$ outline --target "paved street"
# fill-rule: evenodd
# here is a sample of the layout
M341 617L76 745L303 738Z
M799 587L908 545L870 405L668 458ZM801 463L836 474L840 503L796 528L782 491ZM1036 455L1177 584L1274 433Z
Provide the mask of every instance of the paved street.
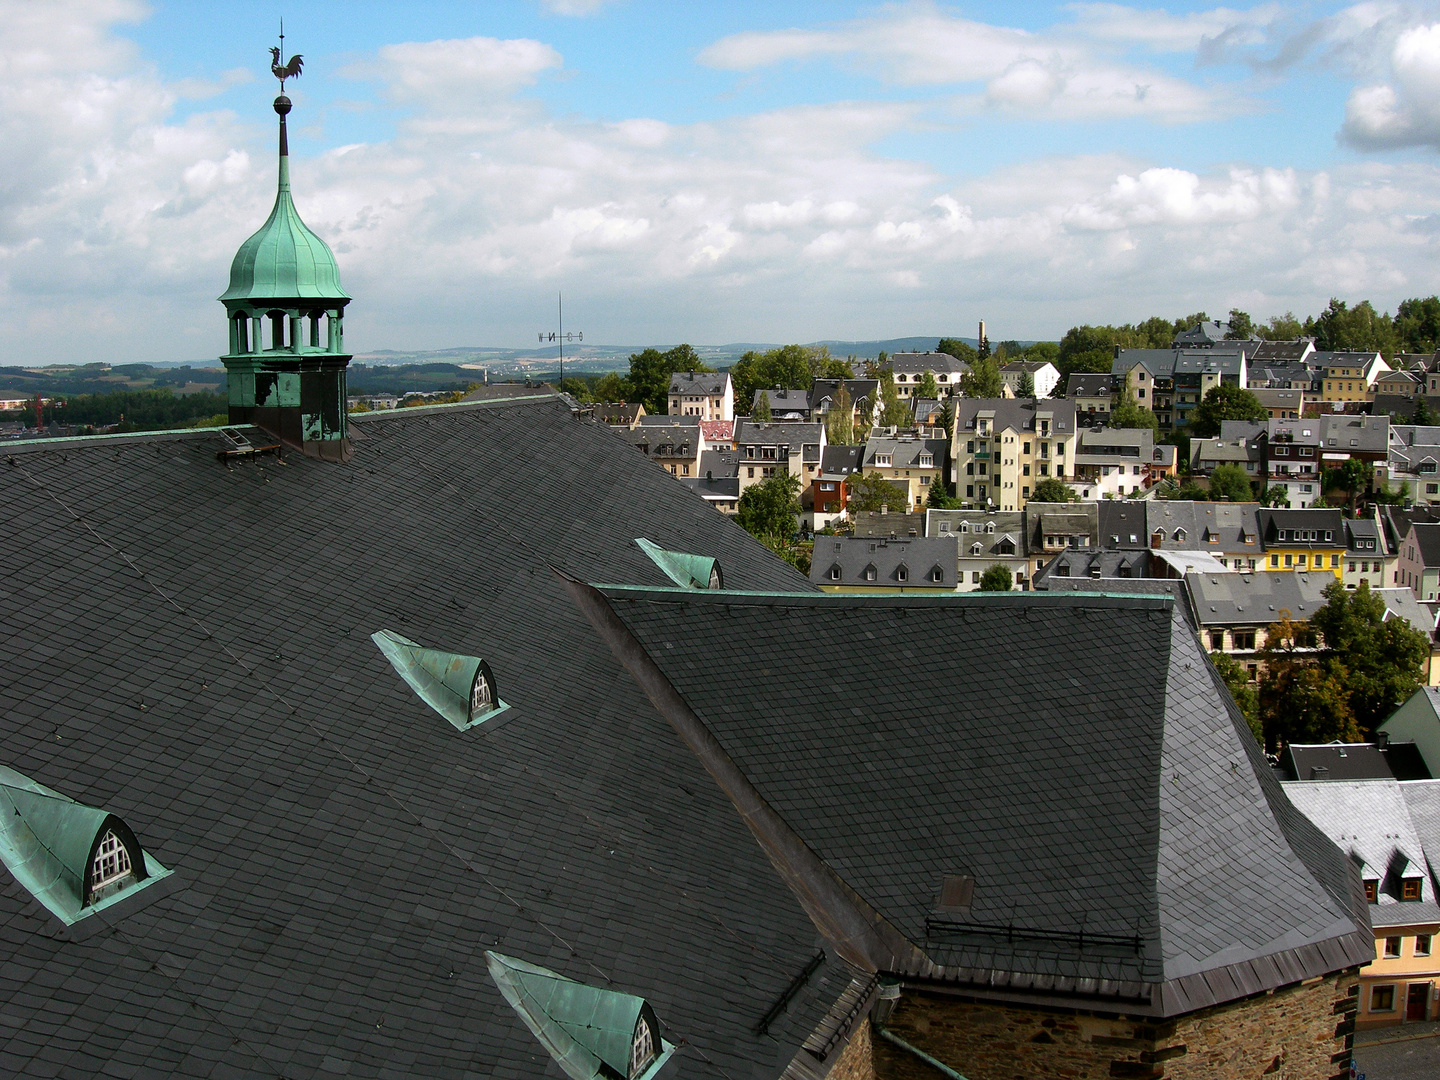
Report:
M1354 1054L1358 1076L1362 1075L1368 1080L1432 1080L1440 1075L1440 1036L1432 1035L1427 1037L1386 1042L1373 1042L1355 1045Z

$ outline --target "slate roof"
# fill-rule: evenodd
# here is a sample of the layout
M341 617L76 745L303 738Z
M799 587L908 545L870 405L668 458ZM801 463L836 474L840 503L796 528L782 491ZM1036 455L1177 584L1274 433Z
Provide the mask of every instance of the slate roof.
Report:
M1377 907L1412 908L1413 904L1400 901L1400 876L1422 876L1422 902L1434 904L1437 896L1425 852L1397 780L1372 779L1357 781L1286 781L1282 787L1292 803L1360 866L1361 877L1380 881Z
M1117 459L1123 457L1127 460L1143 460L1148 464L1154 442L1154 433L1148 429L1128 429L1080 427L1077 453L1096 457L1107 456Z
M858 404L863 399L873 401L880 382L876 379L858 378L843 380L844 384L854 403ZM817 379L812 383L811 394L812 408L819 408L825 398L833 399L842 381L837 379Z
M697 459L702 451L701 433L697 423L679 423L666 416L653 417L647 416L641 419L640 425L632 429L614 429L634 447L649 457Z
M748 444L786 446L797 449L804 444L819 444L823 435L824 425L819 423L793 422L758 422L746 419L736 421L735 442L737 447Z
M993 994L1015 989L1053 1000L1075 993L1130 999L1129 1011L1170 1015L1374 959L1359 878L1338 850L1292 808L1188 625L1169 597L1013 594L882 597L689 593L604 587L591 615L675 725L705 742L732 799L753 807L762 839L855 954L887 953L878 966ZM936 910L946 875L969 875L975 884L971 905L961 913ZM1018 651L1048 658L1017 680ZM923 663L932 656L964 656L962 665Z
M1256 515L1259 503L1216 503L1185 500L1155 500L1144 503L1148 534L1152 536L1159 529L1165 534L1159 546L1166 549L1191 550L1201 546L1222 554L1259 556L1261 546ZM1217 537L1214 545L1209 544L1212 536Z
M1373 743L1333 743L1313 745L1288 744L1280 756L1280 764L1288 780L1327 780L1332 781L1369 779L1428 780L1432 777L1414 742L1396 742L1383 746ZM1316 769L1326 770L1318 775L1312 773Z
M860 445L827 444L822 451L821 474L827 477L844 476L861 470L865 447Z
M1152 555L1146 551L1086 550L1066 550L1050 559L1043 568L1032 576L1032 588L1043 589L1051 588L1050 581L1068 579L1132 579L1152 576Z
M1112 362L1111 374L1121 380L1136 366L1142 364L1154 375L1163 378L1170 378L1176 373L1193 373L1212 371L1238 376L1243 370L1245 358L1243 352L1230 348L1231 342L1224 347L1195 349L1146 349L1132 348L1120 349Z
M894 511L883 513L876 511L857 511L852 514L853 524L853 534L858 537L906 537L912 533L916 536L925 536L926 513L902 513Z
M1285 610L1297 621L1309 619L1325 602L1324 589L1336 580L1330 572L1304 573L1277 573L1261 572L1223 575L1190 574L1185 578L1197 624L1202 627L1215 626L1263 626L1276 622Z
M1319 417L1319 431L1327 451L1383 453L1387 451L1389 442L1389 418L1385 416L1376 416L1341 414Z
M864 465L875 467L877 454L890 454L891 464L879 468L941 468L945 467L948 450L948 441L944 439L923 439L911 437L870 436L866 442L864 454ZM920 466L921 455L929 455L932 463L928 466Z
M1339 509L1327 508L1283 509L1260 507L1256 512L1261 538L1266 547L1305 548L1333 548L1345 544L1343 512ZM1295 539L1294 533L1298 531L1317 533L1314 540ZM1284 540L1278 537L1282 530L1288 535ZM1330 539L1325 538L1328 531Z
M1302 408L1304 391L1299 389L1279 388L1268 388L1260 387L1249 390L1266 409L1283 409L1297 412Z
M970 364L946 353L936 352L915 353L901 352L891 354L887 362L890 369L895 373L918 374L928 371L956 374L964 374L970 371Z
M876 588L922 588L953 591L956 587L957 545L955 538L945 537L928 538L923 536L898 538L825 536L816 538L809 580L816 585L866 586ZM941 581L933 581L931 574L938 567L941 574ZM867 569L873 569L876 575L873 581L867 577ZM838 578L831 575L836 568L841 572Z
M1037 415L1049 414L1052 435L1069 436L1076 432L1076 407L1073 401L1055 399L977 398L965 398L960 400L957 410L957 432L974 432L977 414L983 412L992 417L992 431L1001 431L1009 427L1019 431L1037 431Z
M1307 337L1293 341L1263 341L1258 343L1253 354L1253 360L1276 360L1301 361L1314 351L1314 340Z
M1113 395L1115 391L1115 378L1112 374L1098 373L1074 373L1069 376L1066 388L1066 398L1083 397L1100 397Z
M645 996L680 1050L684 1076L777 1077L851 977L828 960L763 1038L753 1029L817 953L815 928L702 766L626 675L549 568L657 587L669 581L632 540L719 557L727 585L808 591L806 580L628 446L623 435L546 399L417 409L353 419L356 455L345 467L290 454L217 463L220 436L210 431L43 442L7 451L7 542L0 551L0 744L5 764L72 798L117 813L172 875L172 891L115 920L97 914L88 940L64 931L0 868L0 1075L69 1076L525 1078L560 1075L488 976L482 951L493 947L580 980ZM497 723L459 732L412 693L368 637L380 628L488 660L509 709Z
M700 372L673 372L670 379L669 394L699 396L697 395L718 396L723 395L731 375L727 372L704 373Z
M778 420L788 416L800 419L809 419L811 407L811 392L807 389L782 388L778 390L774 389L756 388L751 410L763 397L768 400L773 416Z
M1440 566L1440 524L1416 523L1411 526L1410 536L1422 563L1426 568Z
M1012 537L1016 547L1014 554L1005 558L1024 557L1029 554L1026 532L1026 511L993 511L988 513L983 510L946 510L927 509L925 513L925 536L956 536L961 540L961 558L973 557L969 554L971 544L977 540L986 544L985 554L993 554L993 546L1006 536ZM993 532L985 532L988 526L993 526Z

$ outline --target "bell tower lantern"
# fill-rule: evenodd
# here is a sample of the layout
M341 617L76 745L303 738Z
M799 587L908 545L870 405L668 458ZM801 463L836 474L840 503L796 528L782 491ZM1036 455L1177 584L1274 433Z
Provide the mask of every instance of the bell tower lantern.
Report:
M279 49L272 49L272 71L281 81L281 93L273 103L279 118L279 162L277 198L266 223L240 247L231 264L229 287L219 299L227 309L229 350L221 359L227 372L229 422L233 424L255 424L309 456L335 461L347 461L352 449L347 435L346 370L351 356L344 351L343 316L350 297L342 290L337 264L329 246L303 223L291 198L286 118L293 105L284 92L284 79L299 76L303 59L298 55L282 68Z

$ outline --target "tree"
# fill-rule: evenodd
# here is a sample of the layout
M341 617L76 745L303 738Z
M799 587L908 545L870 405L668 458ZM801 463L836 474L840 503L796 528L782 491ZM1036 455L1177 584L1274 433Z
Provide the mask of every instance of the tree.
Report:
M1217 501L1225 497L1237 502L1246 502L1254 500L1254 491L1251 481L1244 468L1234 463L1225 463L1215 467L1211 475L1209 487L1212 500Z
M1367 730L1373 730L1421 684L1430 647L1427 638L1402 618L1386 618L1385 602L1362 583L1355 591L1347 590L1336 580L1325 590L1326 604L1312 617L1311 624L1320 635L1326 650L1342 661L1348 673L1346 684L1350 694L1350 706L1357 722Z
M879 422L881 426L901 428L908 426L910 419L909 412L904 402L900 400L896 389L892 372L888 369L881 373L879 389L881 406Z
M1048 477L1038 481L1030 498L1031 502L1053 503L1072 502L1078 501L1078 497L1072 488L1061 479L1054 477Z
M1317 349L1379 351L1388 357L1395 351L1396 335L1390 315L1377 313L1369 301L1363 301L1349 309L1344 301L1332 297L1325 311L1315 321L1313 328Z
M908 509L906 491L876 473L856 473L846 479L847 495L847 510L854 512L875 512L885 509L902 512Z
M997 398L1003 395L1003 382L995 361L987 356L976 359L969 372L962 375L960 381L961 392L966 396L973 398Z
M1256 327L1256 333L1259 338L1266 340L1293 340L1302 336L1304 332L1304 327L1295 317L1293 312L1287 312L1282 316L1272 316L1266 325Z
M1293 622L1288 615L1266 629L1266 644L1260 655L1264 662L1259 681L1259 711L1262 730L1269 749L1288 742L1322 743L1336 740L1347 742L1360 741L1361 734L1350 706L1344 666L1332 658L1320 658L1296 643L1308 641L1312 635L1306 624Z
M831 402L831 406L825 416L827 442L833 445L850 445L854 437L854 404L845 383L841 381Z
M1007 592L1012 590L1014 578L1011 570L1004 565L996 563L987 568L982 575L979 585L979 591L986 592Z
M642 403L650 414L663 414L667 413L668 395L671 375L678 371L710 372L714 370L704 364L689 344L682 344L663 353L652 347L630 356L630 371L625 383L625 400Z
M768 393L762 389L755 390L754 401L751 412L751 419L756 422L769 422L773 420L773 414Z
M977 347L977 355L979 359L985 359L991 357L991 349L988 337L982 335L978 340Z
M1432 297L1407 299L1399 304L1394 320L1394 327L1400 351L1413 352L1433 352L1440 347L1440 297Z
M1258 690L1245 666L1227 654L1217 652L1209 654L1211 660L1245 719L1258 743L1264 746L1264 735L1259 716Z
M1288 487L1281 485L1269 485L1264 488L1259 501L1267 508L1290 508Z
M927 490L926 506L930 509L958 509L963 505L962 501L949 495L948 489L942 477L936 476L932 480Z
M1210 320L1209 314L1203 310L1187 316L1178 318L1172 324L1173 331L1171 341L1173 341L1173 336ZM1167 340L1167 347L1171 342Z
M792 538L797 531L797 516L802 512L799 497L801 486L800 477L787 473L777 474L747 488L741 495L738 503L737 522L747 531L758 538Z
M1416 406L1410 422L1416 425L1427 426L1436 424L1435 417L1422 394L1418 394L1416 398Z
M1252 340L1255 336L1255 328L1249 314L1238 309L1230 309L1228 321L1227 339L1236 340Z
M1036 397L1036 389L1033 375L1029 370L1025 370L1020 373L1017 383L1016 397L1022 399L1032 399Z
M941 338L936 347L937 352L945 353L965 362L970 365L979 357L976 349L958 338Z
M1152 410L1138 404L1127 390L1112 412L1110 419L1110 427L1120 429L1148 429L1158 434L1158 421Z
M922 379L915 392L917 396L929 399L938 399L940 395L938 385L932 372L926 371L923 375Z
M1351 457L1336 467L1322 470L1320 481L1320 490L1322 494L1328 490L1340 489L1346 492L1352 513L1355 508L1359 493L1369 487L1373 479L1373 465Z
M1194 409L1189 427L1192 436L1213 437L1220 435L1222 420L1266 421L1269 417L1268 411L1250 391L1226 384L1211 387L1205 395L1203 401Z
M854 378L854 373L849 362L832 356L826 346L804 346L793 344L762 352L749 351L730 369L737 401L752 402L757 388L808 389L815 379Z
M1026 346L1023 352L1024 358L1031 361L1048 362L1058 367L1059 353L1059 346L1057 342L1039 341Z
M592 392L595 400L602 402L619 402L625 399L625 382L617 372L609 372L596 383Z

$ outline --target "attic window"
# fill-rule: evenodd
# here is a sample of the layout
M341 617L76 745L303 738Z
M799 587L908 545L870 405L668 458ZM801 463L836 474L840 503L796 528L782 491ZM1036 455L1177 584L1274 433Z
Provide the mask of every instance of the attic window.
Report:
M1183 542L1186 538L1186 534L1184 528L1174 530L1173 538L1175 542Z
M1364 889L1367 902L1374 905L1377 901L1379 879L1366 879L1364 882Z
M632 1040L629 1077L639 1076L645 1068L649 1066L656 1056L654 1035L647 1021L642 1015L637 1021Z
M938 564L933 567L930 576L931 580L936 583L943 582L944 578L944 571Z
M708 556L666 550L644 538L636 538L635 543L672 581L684 588L716 590L723 590L723 575L718 560Z
M873 581L877 580L877 569L874 564L870 564L865 568L864 577L866 581Z
M839 564L834 564L829 570L829 576L830 580L835 581L841 580L842 574L842 570Z
M1404 878L1401 884L1401 901L1418 902L1422 897L1422 878Z
M908 581L908 568L902 564L896 569L896 577L898 581L903 582Z
M394 668L426 704L461 731L488 721L510 708L499 696L495 679L488 664L482 658L428 648L392 631L381 630L370 636Z
M47 910L68 925L137 892L172 873L143 851L136 837L123 821L105 810L80 804L13 770L0 766L0 860L15 878Z

